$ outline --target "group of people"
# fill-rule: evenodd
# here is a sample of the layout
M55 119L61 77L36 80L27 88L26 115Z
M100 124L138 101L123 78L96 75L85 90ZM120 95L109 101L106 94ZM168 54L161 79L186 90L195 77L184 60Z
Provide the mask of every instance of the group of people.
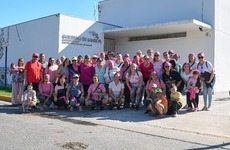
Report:
M163 53L163 59L158 51L154 52L153 49L148 49L144 56L140 49L132 59L128 53L123 55L110 52L106 55L103 51L98 55L96 54L91 57L89 55L81 56L73 56L71 60L63 56L55 61L55 58L51 57L46 61L44 52L40 54L36 53L32 53L32 59L24 64L23 58L18 59L18 64L11 63L12 87L12 105L23 105L23 111L30 111L32 107L36 107L38 99L41 111L48 108L68 109L72 111L77 108L80 112L85 107L90 107L92 111L97 108L103 110L106 106L111 111L115 106L117 109L126 108L137 110L144 104L146 108L146 113L151 112L157 115L176 115L182 106L182 93L186 93L187 105L187 111L198 111L199 101L199 92L203 90L204 106L201 110L211 110L212 102L212 93L215 82L215 73L212 64L206 60L203 51L196 55L192 53L188 55L188 61L181 65L179 62L180 56L172 50Z

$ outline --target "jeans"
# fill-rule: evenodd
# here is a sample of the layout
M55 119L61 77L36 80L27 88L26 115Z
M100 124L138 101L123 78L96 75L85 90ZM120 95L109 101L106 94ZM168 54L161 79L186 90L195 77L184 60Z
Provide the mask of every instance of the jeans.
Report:
M140 104L142 100L142 95L144 86L141 86L140 92L137 94L137 89L138 91L139 86L135 86L131 85L132 90L130 94L130 99L132 103Z
M212 97L213 87L214 87L216 79L214 77L213 81L212 85L213 85L212 87L208 86L210 87L207 87L204 81L203 84L203 92L204 106L208 107L206 106L211 107L212 101Z

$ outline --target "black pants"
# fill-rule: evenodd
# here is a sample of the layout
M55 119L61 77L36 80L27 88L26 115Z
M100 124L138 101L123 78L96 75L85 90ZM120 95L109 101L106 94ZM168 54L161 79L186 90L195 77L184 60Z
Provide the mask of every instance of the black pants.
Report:
M84 93L84 95L85 99L88 94L88 90L90 85L83 85Z
M178 111L182 106L182 104L181 103L176 101L172 101L170 107L168 108L167 115L171 115L177 113Z
M146 88L147 83L149 79L150 78L143 78L144 83L145 87ZM147 97L146 90L145 88L144 97L144 99Z
M192 100L190 100L190 92L187 92L186 98L188 106L189 107L193 108L192 107L192 103L194 106L194 108L198 107L199 101L199 93L196 93L196 98Z
M129 106L130 102L130 93L129 89L125 83L124 84L125 86L124 91L125 101L125 105Z

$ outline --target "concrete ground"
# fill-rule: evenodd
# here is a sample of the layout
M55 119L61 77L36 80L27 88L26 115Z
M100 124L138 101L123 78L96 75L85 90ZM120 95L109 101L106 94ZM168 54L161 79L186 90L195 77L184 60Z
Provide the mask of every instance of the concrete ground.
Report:
M199 143L205 147L200 149L230 149L230 97L226 94L217 94L213 96L213 106L211 111L188 112L182 109L176 117L166 116L168 117L160 117L152 116L148 114L144 114L145 110L144 107L137 111L127 109L117 110L115 109L111 111L107 109L102 111L98 110L91 111L85 108L83 112L78 112L77 110L73 112L56 110L48 110L41 113L36 109L34 115L40 117L61 119L65 121L72 121L96 124L104 127L121 130L133 132L141 134L153 135L157 137L167 137L175 139L178 141L188 141L195 144ZM3 113L8 109L12 109L12 113L21 113L20 107L11 108L6 106L10 104L7 102L0 102L0 112ZM204 107L203 106L203 99L200 95L200 108ZM184 99L185 102L185 96Z

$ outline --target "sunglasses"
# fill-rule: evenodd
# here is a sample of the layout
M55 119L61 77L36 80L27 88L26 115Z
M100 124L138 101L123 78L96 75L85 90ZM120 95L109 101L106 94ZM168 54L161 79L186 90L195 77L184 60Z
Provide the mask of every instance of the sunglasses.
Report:
M203 59L205 57L198 57L199 59Z
M155 55L153 56L158 57L160 55Z
M171 66L166 66L163 68L169 68Z
M38 58L38 56L33 56L33 58Z

